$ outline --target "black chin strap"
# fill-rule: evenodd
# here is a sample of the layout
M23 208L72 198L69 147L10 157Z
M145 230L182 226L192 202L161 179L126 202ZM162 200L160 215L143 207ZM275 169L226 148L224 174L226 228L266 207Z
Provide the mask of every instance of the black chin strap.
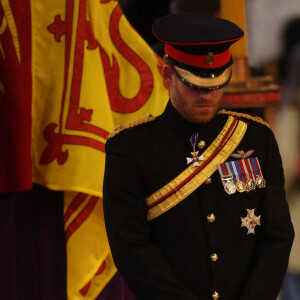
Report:
M227 81L221 85L216 86L212 87L203 87L195 85L189 82L179 75L176 71L173 64L171 64L171 66L176 77L186 85L191 88L195 89L196 90L202 90L206 92L209 92L217 90L222 88L228 84L231 78L232 74L232 72L231 72L229 77Z

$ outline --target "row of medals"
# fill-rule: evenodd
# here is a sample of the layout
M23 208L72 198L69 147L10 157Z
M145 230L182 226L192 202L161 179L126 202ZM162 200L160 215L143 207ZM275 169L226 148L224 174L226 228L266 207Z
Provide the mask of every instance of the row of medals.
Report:
M233 194L237 191L241 193L247 191L245 192L249 192L255 189L256 187L261 188L265 188L266 184L266 180L261 176L257 176L255 180L250 178L248 178L246 182L241 181L237 180L236 184L234 184L232 176L225 176L221 179L226 182L224 182L224 186L225 192L229 194Z
M249 192L255 189L256 187L261 188L265 188L266 184L266 181L262 176L256 175L256 179L248 178L246 182L245 182L238 180L237 181L235 185L233 181L233 176L229 175L223 177L222 180L225 181L224 186L225 192L229 194L233 194L237 191L241 193L247 191L245 192ZM203 148L205 147L205 142L201 140L198 144L198 148L202 149ZM194 151L195 153L195 148Z

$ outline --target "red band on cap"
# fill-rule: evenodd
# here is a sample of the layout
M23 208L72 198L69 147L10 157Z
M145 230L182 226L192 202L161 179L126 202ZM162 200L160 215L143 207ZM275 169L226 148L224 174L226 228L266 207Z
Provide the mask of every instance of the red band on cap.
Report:
M225 52L218 54L214 54L202 55L198 55L188 54L177 49L169 44L165 44L165 53L169 55L174 59L185 64L197 67L210 69L211 68L218 68L223 66L227 63L228 63L231 57L231 55L229 50L228 48Z

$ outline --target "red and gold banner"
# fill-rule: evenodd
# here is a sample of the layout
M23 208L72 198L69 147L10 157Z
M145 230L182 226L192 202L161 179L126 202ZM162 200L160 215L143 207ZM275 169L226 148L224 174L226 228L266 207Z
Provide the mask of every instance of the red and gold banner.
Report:
M101 198L82 193L69 192L65 192L65 206L64 211L65 231L67 251L67 271L68 293L68 299L95 299L100 292L114 275L116 271L110 252L106 235Z
M2 115L0 131L4 137L3 142L8 147L1 147L0 192L31 189L32 182L40 184L54 190L65 191L65 227L67 248L68 292L68 299L94 299L114 274L116 270L113 264L105 231L102 208L102 186L105 158L105 143L111 130L118 124L134 120L148 114L159 115L163 110L169 96L161 74L162 62L145 42L131 26L115 0L2 0L0 6L0 102Z
M53 6L53 1L48 0L32 6L32 31L34 38L32 45L33 105L33 128L32 132L33 142L34 181L53 189L78 191L101 197L104 160L104 146L109 133L115 125L135 119L150 113L155 115L160 114L168 98L168 93L159 70L161 63L150 48L139 36L127 21L116 1L107 1L67 0L64 5Z

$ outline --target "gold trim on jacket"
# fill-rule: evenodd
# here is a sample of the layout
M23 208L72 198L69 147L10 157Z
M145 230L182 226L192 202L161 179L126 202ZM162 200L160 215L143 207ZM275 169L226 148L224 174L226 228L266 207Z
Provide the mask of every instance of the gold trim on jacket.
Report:
M217 169L218 164L225 162L226 160L239 144L244 136L247 129L247 124L239 119L235 124L236 118L229 116L226 123L221 131L216 138L203 154L205 160L200 162L200 166L196 168L191 165L185 170L170 182L154 193L145 199L148 207L147 219L150 221L164 213L182 201L205 182ZM203 168L198 174L197 171L198 168ZM182 183L188 180L188 182L181 187ZM207 159L211 159L211 160L207 165ZM167 197L166 200L162 198ZM159 202L161 198L163 201Z

